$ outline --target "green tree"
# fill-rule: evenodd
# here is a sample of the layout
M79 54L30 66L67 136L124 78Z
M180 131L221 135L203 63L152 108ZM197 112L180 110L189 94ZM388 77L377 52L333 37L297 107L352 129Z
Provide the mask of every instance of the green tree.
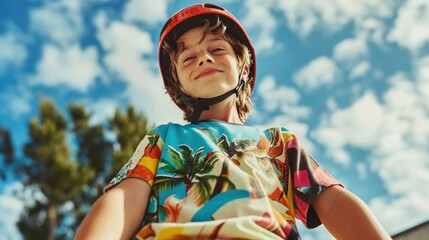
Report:
M12 165L14 162L14 148L9 131L7 129L0 127L0 155L2 155L1 167L0 170L0 179L5 180L6 180L9 171L8 167Z
M53 102L43 99L39 103L39 116L31 119L29 123L29 131L30 139L24 146L24 153L28 160L21 168L25 176L24 183L27 188L39 190L45 198L37 201L31 205L27 206L18 223L18 227L25 239L46 239L51 240L55 239L57 228L67 216L59 210L64 206L64 205L81 193L94 174L87 165L79 165L78 162L72 159L69 144L67 141L67 123L66 119L57 109Z
M85 109L85 105L72 103L68 104L69 119L60 112L52 101L45 99L41 99L39 105L39 111L38 115L30 119L28 126L29 132L29 140L24 144L23 149L24 156L17 161L14 157L14 149L8 129L0 129L0 156L3 163L19 172L19 176L23 179L26 194L22 195L26 204L17 226L25 239L70 239L92 204L103 193L103 188L131 156L148 129L148 122L144 115L135 111L133 106L129 105L124 113L118 107L113 117L100 123L92 124L90 120L93 114ZM31 198L24 199L29 193Z
M121 109L117 108L113 117L109 121L109 129L113 132L116 137L114 151L112 155L112 160L113 158L110 174L108 178L111 179L129 159L134 152L137 146L146 134L149 129L154 127L153 125L149 125L146 117L141 113L136 112L133 106L129 105L126 112L122 114Z
M72 126L72 131L74 134L77 146L77 160L80 165L88 166L95 175L91 178L82 192L73 199L75 220L72 228L76 229L81 221L82 221L89 207L103 192L103 188L108 180L107 178L110 172L109 166L111 166L112 152L112 141L108 140L106 136L106 131L102 123L91 125L90 120L92 114L87 111L83 104L69 103L68 110L71 118Z

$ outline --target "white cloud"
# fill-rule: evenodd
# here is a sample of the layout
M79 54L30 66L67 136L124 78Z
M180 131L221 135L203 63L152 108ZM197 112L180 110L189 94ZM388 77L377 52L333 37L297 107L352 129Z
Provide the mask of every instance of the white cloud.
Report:
M4 103L4 107L0 110L2 113L6 113L9 116L14 118L18 118L27 113L30 112L31 108L30 103L31 96L31 92L27 89L23 87L19 86L18 87L12 88L12 87L8 89L4 93L0 95L0 100Z
M126 3L123 15L124 20L129 21L135 21L139 22L139 21L153 25L159 22L164 22L168 18L167 13L167 1L139 0L132 0Z
M356 36L363 39L376 43L378 46L383 48L385 43L384 44L385 38L385 34L387 26L384 25L383 21L370 17L372 18L363 19L361 23L362 24L357 25L355 31Z
M420 88L418 82L409 80L403 73L399 73L392 76L389 80L390 89L384 94L383 98L386 104L385 108L389 111L390 116L405 121L414 120L426 116L424 107L427 102L424 97L419 93L418 89ZM397 122L395 125L399 125ZM401 132L402 135L405 132Z
M264 108L266 110L271 111L275 110L280 107L281 103L292 104L296 104L300 100L300 96L299 92L292 88L285 86L279 86L281 87L276 86L275 80L273 76L269 75L260 80L260 84L257 90L259 95L261 96L265 103Z
M426 103L427 102L429 101L429 55L415 61L417 62L416 63L416 67L415 74L416 75L419 86L418 90L423 96L423 97L427 99ZM427 105L427 109L429 110L429 105Z
M13 192L22 190L22 185L19 183L13 183L9 185L5 185L4 192L0 197L0 231L5 239L22 239L18 230L16 224L24 207L24 203L18 198L14 196Z
M364 76L368 73L371 68L371 66L369 62L367 61L363 61L354 66L350 72L350 78L352 79L359 78Z
M355 38L351 39L346 39L342 41L335 46L333 50L333 58L338 62L345 62L346 66L349 65L355 65L355 64L363 59L365 59L368 54L368 48L365 39L358 38Z
M13 110L9 113L12 113L12 116L17 117L25 113L28 113L30 110L30 106L27 100L26 100L21 97L10 98L9 104L10 110Z
M97 28L97 37L100 42L107 53L104 57L104 61L110 71L118 75L127 85L124 96L131 100L134 104L146 113L150 122L156 123L160 123L169 121L182 122L182 113L164 92L162 79L159 73L157 62L152 59L147 59L146 57L156 51L154 45L151 40L149 33L142 31L136 27L126 23L114 21L109 21L104 13L100 12L94 19L94 23Z
M26 46L24 42L18 34L12 31L8 31L5 35L0 36L0 75L4 73L7 70L11 68L18 68L22 66L26 60L28 55Z
M259 96L262 98L264 105L264 111L272 112L275 111L280 111L280 113L287 113L288 116L297 119L302 119L308 117L310 113L309 107L299 106L299 101L301 97L299 93L296 89L290 87L284 86L278 86L276 85L274 77L270 76L266 76L266 77L262 79L257 91Z
M63 1L49 1L42 7L30 11L31 29L35 32L62 46L66 46L75 43L82 35L84 31L81 9L82 9L81 0L73 1L61 0Z
M429 25L429 2L425 0L410 0L405 2L403 6L399 9L398 16L395 21L394 28L390 32L387 37L388 41L395 42L404 47L416 53L426 44L429 43L429 31L426 30Z
M389 233L394 234L406 230L419 224L427 220L428 211L427 204L427 198L422 198L423 196L414 193L410 193L409 195L399 198L379 197L375 198L369 203L370 207L385 228ZM412 205L418 202L418 206L414 206Z
M118 102L114 100L107 99L103 99L95 102L87 102L88 107L89 111L93 114L90 120L90 124L98 124L103 122L107 119L112 117L113 116L115 111L118 106Z
M358 173L358 177L361 179L367 179L368 175L368 169L366 164L362 162L360 162L356 164L356 169Z
M293 79L296 83L298 85L304 89L314 90L315 89L322 85L328 85L333 83L339 80L340 76L340 70L334 61L327 57L323 56L316 59L314 59L296 73L293 77Z
M89 47L85 49L81 49L78 45L73 45L65 49L48 44L43 47L43 55L41 60L37 65L37 74L30 79L32 84L40 84L48 86L66 86L77 91L86 92L88 89L101 74L101 69L98 63L98 54L95 47Z
M429 166L427 166L427 161L429 154L427 150L411 146L410 147L406 140L402 143L406 146L402 147L383 154L379 154L375 153L372 158L371 167L377 171L382 179L385 180L385 186L390 195L395 196L407 195L411 193L410 190L418 190L419 194L429 197L429 190L421 189L422 183L429 183ZM414 207L428 207L424 205L422 206L414 205Z
M370 207L390 233L397 232L427 219L429 212L427 205L427 200L429 196L429 189L423 186L429 182L429 166L426 161L429 157L429 152L427 148L429 144L429 120L427 104L428 98L419 91L421 82L420 80L409 81L404 73L399 73L389 78L389 89L382 96L381 100L377 100L373 94L368 92L349 107L340 110L334 106L331 111L324 116L321 124L312 134L316 140L321 139L329 139L329 141L320 141L339 164L347 164L351 162L351 158L345 149L348 145L369 151L369 159L356 165L361 177L364 177L365 168L378 174L388 194L384 196L377 197L370 201ZM426 75L425 70L420 71L422 65L416 64L415 74L417 79L420 75ZM427 59L422 59L416 63L424 63ZM362 168L363 163L366 167Z
M396 119L397 124L391 124L380 144L374 151L371 163L372 168L379 171L389 193L395 196L394 200L388 201L385 199L380 200L386 203L386 207L390 207L393 214L397 214L402 217L398 219L384 219L392 226L399 226L404 227L404 223L403 219L416 220L426 220L429 211L426 203L429 196L429 189L422 187L422 184L429 182L429 165L426 163L429 158L429 151L426 149L429 144L429 118L427 114L427 98L418 92L419 84L406 79L403 74L398 74L391 79L391 89L385 95L386 106L389 110L388 117ZM377 211L383 211L382 207L374 203L373 208ZM407 208L401 208L406 202Z
M246 14L242 23L245 29L250 33L256 33L253 35L256 39L252 39L252 44L253 43L257 53L263 53L268 51L272 51L280 47L274 38L273 32L277 27L277 22L270 10L270 2L266 1L247 1L244 3L247 8ZM258 8L253 6L258 5Z
M340 67L345 71L349 72L349 78L353 79L365 76L370 70L371 66L368 60L369 51L366 38L363 38L362 36L360 37L345 39L340 42L334 47L333 52L333 58Z
M353 23L355 35L361 38L373 41L382 46L386 29L385 22L393 17L397 3L393 1L373 0L364 0L354 1L352 5L340 0L329 0L321 2L316 0L304 1L296 0L280 1L282 0L266 1L262 1L254 0L245 2L245 17L242 23L251 34L258 53L263 54L280 48L283 44L274 38L275 32L279 26L287 26L300 37L304 38L316 30L321 30L325 33L334 33L339 31L351 23ZM284 19L274 17L279 13L283 13Z
M94 23L98 29L97 36L99 41L102 45L107 54L123 54L125 58L127 54L131 54L134 57L140 58L142 54L143 55L148 55L154 52L154 45L151 40L148 32L141 31L140 29L133 25L126 23L118 21L110 21L104 13L99 13L94 19ZM122 59L126 61L126 58Z
M305 1L305 2L297 0L282 1L278 0L277 3L277 9L281 10L288 22L290 28L298 33L302 37L308 36L314 29L322 29L328 32L336 32L342 29L347 24L351 22L359 26L365 19L372 18L383 19L391 17L393 13L394 2L390 1L376 0L365 0L355 1L351 4L341 0L318 1L316 0Z
M263 107L252 113L252 115L258 115L252 118L264 123L265 124L257 126L261 129L264 129L275 126L282 126L287 128L296 133L300 140L309 152L313 152L315 148L313 143L307 139L309 130L309 126L300 120L308 118L311 112L310 108L300 105L299 102L301 97L298 91L293 88L285 86L277 86L273 76L267 76L260 81L260 84L257 90L258 94L261 98ZM270 116L269 120L266 116Z
M35 187L24 186L22 182L16 181L18 182L11 182L4 186L2 194L0 196L0 231L4 239L22 239L22 236L17 228L16 224L20 217L20 216L24 209L24 206L34 206L35 201L46 202L47 200L43 193Z
M383 108L372 92L366 92L361 98L356 101L353 105L346 109L340 109L333 112L323 118L319 127L312 133L312 137L321 144L325 144L329 155L334 158L332 159L342 165L348 166L351 162L351 158L349 153L345 149L346 146L355 146L361 148L368 148L374 145L379 138L379 129L382 124L383 118ZM325 140L329 138L329 142Z
M299 36L304 37L308 35L318 23L318 19L316 15L312 14L313 10L310 9L311 3L307 4L297 1L279 1L279 9L283 11L284 16L287 20L290 29L297 32Z

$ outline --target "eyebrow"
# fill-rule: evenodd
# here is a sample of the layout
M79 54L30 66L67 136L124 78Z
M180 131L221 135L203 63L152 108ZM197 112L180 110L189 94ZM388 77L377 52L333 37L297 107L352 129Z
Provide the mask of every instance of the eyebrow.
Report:
M224 40L226 40L219 35L214 35L216 36L210 37L209 36L208 41L213 42ZM179 53L178 55L179 55L185 51L190 49L186 46L185 45L183 41L180 43L182 43L184 47L182 49ZM204 37L200 42L201 42L206 38L208 37Z

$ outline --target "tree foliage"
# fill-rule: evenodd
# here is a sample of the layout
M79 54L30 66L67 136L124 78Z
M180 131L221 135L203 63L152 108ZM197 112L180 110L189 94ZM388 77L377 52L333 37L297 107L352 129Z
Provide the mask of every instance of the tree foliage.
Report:
M54 239L55 237L58 224L64 219L64 215L60 214L58 210L69 201L79 195L95 173L86 164L80 164L71 157L70 147L67 138L67 122L65 117L59 113L52 101L42 100L39 107L40 112L38 117L33 117L29 123L29 130L30 140L24 146L24 154L30 160L29 164L22 168L26 177L24 184L30 187L36 187L45 197L46 201L38 203L28 207L28 211L25 211L19 223L19 229L24 235L26 239L32 239L35 235L26 235L29 229L34 228L36 230L45 226L47 221L48 228L45 239ZM44 221L34 222L35 218L42 218L41 214L45 216Z
M20 231L25 239L66 239L71 237L92 204L102 193L103 188L131 156L139 142L146 133L149 127L147 120L144 115L135 111L134 107L130 105L124 113L117 107L114 116L102 123L91 124L92 113L88 112L84 105L70 103L68 107L68 117L61 113L52 101L45 99L40 99L38 116L31 118L28 125L29 137L23 147L24 159L17 161L14 157L14 149L8 129L0 129L0 152L3 162L8 166L13 166L23 178L24 188L32 194L31 201L25 201L25 208L17 225Z
M132 105L129 105L126 112L122 113L119 108L117 108L113 117L109 121L109 129L113 132L116 137L116 146L115 150L112 155L113 160L110 174L109 179L113 177L118 171L129 159L137 146L147 132L149 128L152 128L154 126L148 124L147 118L141 113L137 113Z
M5 180L6 180L8 171L7 167L11 166L14 162L14 148L10 134L9 130L4 128L0 128L0 156L2 156L0 163L1 168L0 169L0 179Z

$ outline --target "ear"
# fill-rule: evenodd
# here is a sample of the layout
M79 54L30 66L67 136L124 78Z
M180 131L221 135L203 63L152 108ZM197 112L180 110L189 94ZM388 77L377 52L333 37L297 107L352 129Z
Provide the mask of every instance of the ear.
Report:
M242 71L240 78L240 79L246 81L246 83L249 77L249 75L250 69L248 65L247 66L246 65Z

